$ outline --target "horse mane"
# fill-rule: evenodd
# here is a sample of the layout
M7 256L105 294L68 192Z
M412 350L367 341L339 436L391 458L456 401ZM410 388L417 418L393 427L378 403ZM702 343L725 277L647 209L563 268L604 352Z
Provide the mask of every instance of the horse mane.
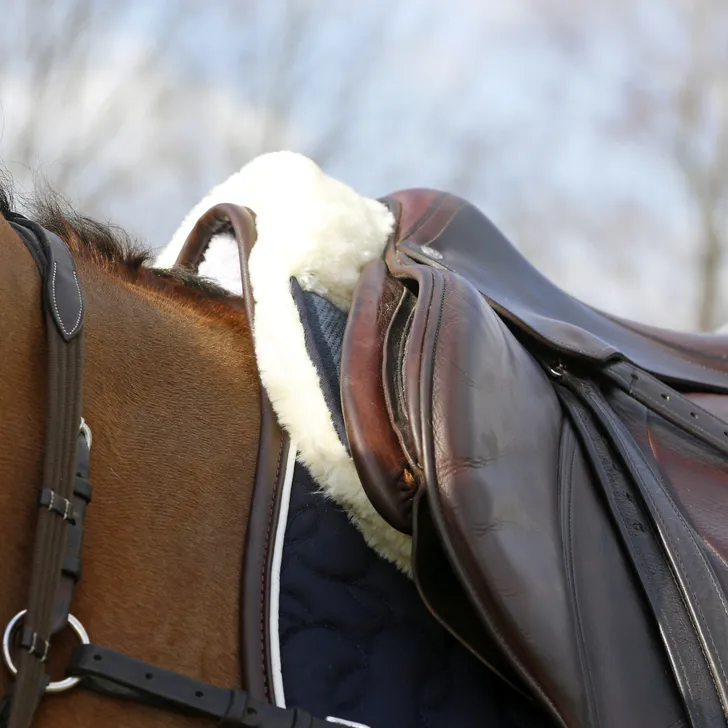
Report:
M228 291L213 281L184 268L166 269L152 268L154 253L118 226L101 222L76 212L69 203L53 190L47 188L36 193L27 206L32 210L32 218L42 226L62 238L74 255L91 262L110 273L118 275L129 281L170 296L195 302L209 310L229 314L231 306L237 312L244 309L241 297ZM0 179L0 213L5 217L14 211L14 206L12 189Z

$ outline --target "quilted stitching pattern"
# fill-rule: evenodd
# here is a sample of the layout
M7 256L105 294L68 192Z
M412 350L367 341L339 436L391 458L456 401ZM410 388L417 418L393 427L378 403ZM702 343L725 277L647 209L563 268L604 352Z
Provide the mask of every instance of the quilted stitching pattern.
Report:
M307 469L297 464L294 476L282 562L279 624L284 688L287 705L302 707L321 717L332 715L377 728L544 728L548 722L522 697L510 690L439 625L424 607L412 581L370 549L344 512L320 494ZM299 311L309 355L320 377L321 386L339 439L347 446L339 389L339 372L346 315L322 297L302 290L296 279L291 279L291 292Z
M528 715L516 716L526 700L507 689L428 614L410 580L368 548L359 533L339 508L319 495L306 469L298 465L295 472L283 558L280 622L283 677L287 704L298 705L320 716L332 715L360 722L375 728L510 728L517 726L544 726L544 719Z

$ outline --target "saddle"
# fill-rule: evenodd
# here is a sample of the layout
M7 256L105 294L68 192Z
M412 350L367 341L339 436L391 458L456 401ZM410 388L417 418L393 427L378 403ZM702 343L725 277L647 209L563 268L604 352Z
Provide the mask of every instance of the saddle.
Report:
M573 298L542 276L474 206L450 194L412 189L384 199L398 221L383 258L367 264L359 281L347 324L341 366L342 409L352 456L366 493L386 522L413 537L413 572L420 595L438 620L499 676L540 704L561 727L648 728L725 726L728 709L728 339L723 335L669 332L605 314Z

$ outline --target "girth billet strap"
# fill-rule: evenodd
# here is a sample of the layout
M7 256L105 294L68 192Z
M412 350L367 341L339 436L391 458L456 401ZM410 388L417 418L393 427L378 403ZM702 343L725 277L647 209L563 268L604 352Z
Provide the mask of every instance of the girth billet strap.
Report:
M48 401L41 492L52 493L53 504L62 503L64 508L42 506L39 494L39 510L27 608L20 639L17 680L14 686L8 728L28 728L48 681L45 669L53 626L54 605L63 570L68 530L71 523L65 503L73 504L77 447L81 417L83 361L83 333L84 303L77 272L70 252L60 238L20 215L10 215L7 220L24 242L39 268L43 284L42 308L47 332L48 356Z
M556 391L570 416L594 469L615 523L658 626L660 634L690 721L693 728L709 728L726 725L728 686L724 662L728 656L728 614L721 585L701 547L692 527L682 515L656 469L652 467L625 426L611 408L597 384L563 369L552 371L565 387ZM637 401L648 405L671 421L725 451L725 445L714 431L723 431L725 425L671 388L628 364L608 367L605 373ZM699 431L692 423L696 415L705 420ZM681 415L683 407L694 413L693 417Z

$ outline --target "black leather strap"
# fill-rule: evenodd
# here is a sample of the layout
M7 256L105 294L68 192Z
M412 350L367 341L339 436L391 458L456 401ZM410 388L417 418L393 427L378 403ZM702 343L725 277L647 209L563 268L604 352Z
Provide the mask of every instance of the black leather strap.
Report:
M65 628L71 608L74 587L81 577L82 569L82 550L85 514L92 497L92 486L89 480L90 460L90 447L85 435L80 432L77 441L76 469L71 502L75 520L68 527L64 557L63 558L61 579L56 592L53 610L52 634L56 634Z
M641 502L641 498L602 431L596 424L590 411L571 391L557 386L556 391L574 425L586 454L593 467L623 544L629 556L658 627L679 690L691 720L691 726L703 728L707 726L723 725L724 718L720 702L717 697L710 672L706 667L701 645L693 628L679 588L661 548L649 517Z
M72 654L67 670L68 675L82 678L80 687L115 697L129 699L159 708L216 719L220 725L240 726L246 728L331 728L331 722L316 718L303 710L281 708L252 698L244 691L216 687L143 662L110 649L93 645L77 646Z
M629 480L621 479L622 484L629 484L631 489L620 495L618 490L605 493L618 523L631 516L637 519L628 527L649 534L657 548L646 549L647 543L635 532L621 530L638 574L652 604L657 607L656 617L693 725L697 728L724 725L728 700L728 601L692 529L668 491L623 424L611 409L598 388L592 382L562 372L561 379L580 399L597 422L626 470ZM663 602L676 588L679 596L668 600L667 613ZM672 610L685 610L686 614L679 618ZM689 664L683 661L688 653L693 657ZM602 466L609 463L610 457L602 460ZM613 487L615 482L599 479Z
M703 408L693 401L646 372L626 361L619 361L604 368L603 373L621 389L645 406L667 420L717 449L722 453L728 455L728 424Z

